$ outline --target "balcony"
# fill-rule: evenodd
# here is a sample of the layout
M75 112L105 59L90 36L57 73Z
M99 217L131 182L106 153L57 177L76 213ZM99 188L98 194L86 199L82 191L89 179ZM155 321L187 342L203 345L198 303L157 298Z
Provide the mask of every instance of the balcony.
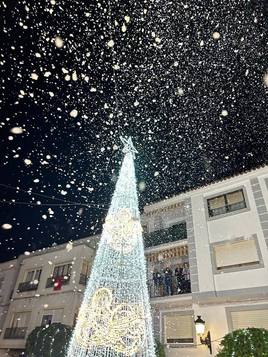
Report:
M37 290L38 286L38 282L36 285L33 281L27 281L29 282L24 282L20 283L18 287L17 292L24 292Z
M176 224L170 227L165 229L161 229L153 232L148 233L144 233L144 243L146 248L151 247L180 240L187 239L187 235L186 222L181 222L183 223Z
M86 275L81 273L80 275L79 284L86 286L88 278L90 278Z
M52 288L56 285L54 285L56 281L56 279L60 279L62 287L64 285L68 285L70 281L70 276L63 276L61 277L51 277L47 279L46 288Z
M4 339L24 339L26 335L27 327L14 327L10 328L6 328L5 331L4 335Z
M150 298L163 297L174 295L188 294L191 293L191 284L190 280L188 280L174 276L170 278L172 279L165 279L164 277L156 278L152 279L148 281L148 285Z

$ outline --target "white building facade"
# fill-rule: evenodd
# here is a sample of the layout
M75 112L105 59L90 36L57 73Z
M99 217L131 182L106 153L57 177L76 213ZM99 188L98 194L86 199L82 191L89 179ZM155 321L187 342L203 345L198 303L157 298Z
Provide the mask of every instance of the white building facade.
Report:
M216 356L220 340L227 333L238 328L251 327L262 327L268 329L268 166L234 177L146 206L142 218L144 230L145 250L148 268L148 282L151 298L155 335L165 346L167 357L195 357ZM55 322L60 322L73 326L94 257L97 237L76 241L72 246L64 245L52 248L20 258L18 273L13 275L14 291L11 301L7 301L5 317L0 338L0 356L18 356L25 346L26 337L34 327ZM199 314L206 323L206 333L210 330L212 343L212 355L206 345L201 344L199 338L196 334L194 321ZM0 264L10 266L10 262Z
M55 322L60 322L70 326L74 326L87 280L89 276L96 249L95 240L93 236L90 241L86 239L46 249L41 252L32 253L30 256L20 256L20 268L18 273L13 282L14 289L8 308L2 328L2 332L0 336L0 357L15 356L13 357L21 356L24 350L27 336L36 326L45 326ZM9 277L6 275L2 281L8 281Z
M19 272L20 266L20 259L15 259L10 261L0 264L0 331L2 331L11 300L13 294L16 281Z
M206 332L210 330L212 342L212 355L216 356L220 339L227 333L239 328L254 327L262 327L268 329L268 166L171 198L145 207L143 223L150 232L159 228L159 221L167 228L177 223L186 222L187 238L178 242L174 241L165 245L164 253L167 257L165 262L160 245L154 248L155 252L161 252L159 260L163 267L167 266L172 267L173 277L177 262L179 266L185 259L189 261L191 286L191 293L177 294L176 288L178 284L174 283L172 295L165 291L150 299L154 311L155 333L166 347L167 356L197 357L210 356L210 351L205 345L201 345L195 330L194 321L199 314L206 323ZM176 257L176 247L185 245L187 249L187 257Z

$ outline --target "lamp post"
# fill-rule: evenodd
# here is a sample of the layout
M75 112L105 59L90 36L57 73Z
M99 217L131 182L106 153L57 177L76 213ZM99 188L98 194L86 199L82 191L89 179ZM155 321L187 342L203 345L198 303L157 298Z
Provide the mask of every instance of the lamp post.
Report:
M203 344L207 346L210 352L210 354L212 354L212 350L211 339L210 331L209 330L205 338L201 337L204 335L205 329L205 322L201 317L201 315L198 315L196 320L194 321L195 323L196 331L199 336L200 336L200 340L201 344Z

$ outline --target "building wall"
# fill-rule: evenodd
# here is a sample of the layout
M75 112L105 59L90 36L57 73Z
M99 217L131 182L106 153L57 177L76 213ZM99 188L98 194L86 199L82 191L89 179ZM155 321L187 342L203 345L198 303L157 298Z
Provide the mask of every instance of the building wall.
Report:
M201 192L191 198L194 223L194 227L196 239L196 250L198 270L198 274L200 286L200 292L219 291L260 287L267 287L268 265L268 253L254 198L250 179L243 180L239 177L229 182L222 183L213 189L204 193ZM231 241L236 238L243 237L247 239L254 235L256 235L261 254L263 265L260 269L253 270L247 269L242 271L232 272L224 272L220 274L213 274L213 263L211 260L211 244L223 241ZM208 218L206 203L206 199L212 195L219 194L240 188L242 185L247 193L248 210L242 212L236 211L230 215L222 217L218 216L212 219ZM206 257L210 259L204 259Z
M159 217L162 224L161 228L165 228L169 227L174 224L178 223L185 220L185 211L183 203L177 201L176 205L173 205L167 209L163 207L161 207L161 204L153 210L154 211L149 213L151 214L146 215L146 210L145 213L142 217L142 221L145 226L146 224L147 230L148 232L152 232L158 229L160 229L160 227L156 227L156 224L159 223Z
M2 330L8 309L10 303L10 299L14 289L14 287L19 269L19 260L15 259L10 261L6 262L0 264L0 278L1 282L0 295L0 330Z
M220 339L231 330L230 323L228 323L228 308L253 310L263 305L268 314L268 220L268 166L255 171L234 177L185 194L180 195L146 207L147 216L151 212L150 219L153 220L153 213L158 214L171 205L183 202L185 207L185 218L187 223L188 247L192 286L192 293L185 296L170 296L151 299L156 338L160 339L165 344L167 357L201 357L210 356L208 348L204 345L200 345L199 338L195 336L196 340L192 347L173 344L166 344L164 338L164 326L163 317L168 310L174 313L184 313L188 310L192 315L192 322L199 314L206 322L206 331L210 330L212 340L219 340L212 343L213 349L212 356L216 356L219 346ZM246 266L224 271L216 271L212 250L213 245L221 242L230 243L241 237L245 239L255 239L260 252L261 262L257 267ZM208 213L207 198L238 189L242 187L246 195L247 208L224 215L210 218Z
M193 302L192 297L181 299L175 299L171 298L172 301L166 299L160 303L156 301L152 302L152 308L154 319L156 338L161 340L164 343L163 337L164 333L164 325L163 318L166 313L172 312L173 315L188 312L193 315L193 321L199 314L206 322L206 327L205 334L210 330L212 342L212 356L216 356L219 348L220 339L226 334L230 332L230 327L228 323L228 309L235 309L239 310L245 308L250 309L248 310L259 308L266 308L268 313L268 299L263 301L243 301L235 302L237 301L212 304L200 304ZM167 357L206 357L211 356L207 347L201 344L197 335L196 337L195 346L191 346L183 347L165 344L165 346Z
M74 325L75 318L82 301L83 292L86 287L79 283L80 275L82 268L83 261L86 260L92 263L95 253L93 249L84 244L80 244L71 248L60 247L56 250L51 249L41 254L34 254L24 258L21 263L20 270L15 284L15 288L5 321L3 327L3 332L0 338L0 352L4 353L5 349L9 348L13 350L19 349L23 349L25 346L26 339L5 339L4 336L5 329L11 327L13 317L15 312L24 312L28 311L30 314L30 319L27 328L27 335L36 327L41 325L42 317L50 310L57 310L57 316L61 316L54 322L60 322L72 326ZM47 279L51 277L55 266L68 263L73 263L71 276L69 284L62 286L60 290L55 291L53 288L46 288ZM33 291L18 292L17 290L20 283L24 281L25 275L29 271L35 269L42 269L42 271L37 289Z

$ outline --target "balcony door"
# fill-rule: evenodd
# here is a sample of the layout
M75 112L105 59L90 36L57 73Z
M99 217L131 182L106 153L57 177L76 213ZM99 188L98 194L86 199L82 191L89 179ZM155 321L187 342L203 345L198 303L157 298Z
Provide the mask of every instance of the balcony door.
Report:
M15 313L14 313L11 324L11 328L24 328L28 326L29 324L30 316L30 312L17 312Z

